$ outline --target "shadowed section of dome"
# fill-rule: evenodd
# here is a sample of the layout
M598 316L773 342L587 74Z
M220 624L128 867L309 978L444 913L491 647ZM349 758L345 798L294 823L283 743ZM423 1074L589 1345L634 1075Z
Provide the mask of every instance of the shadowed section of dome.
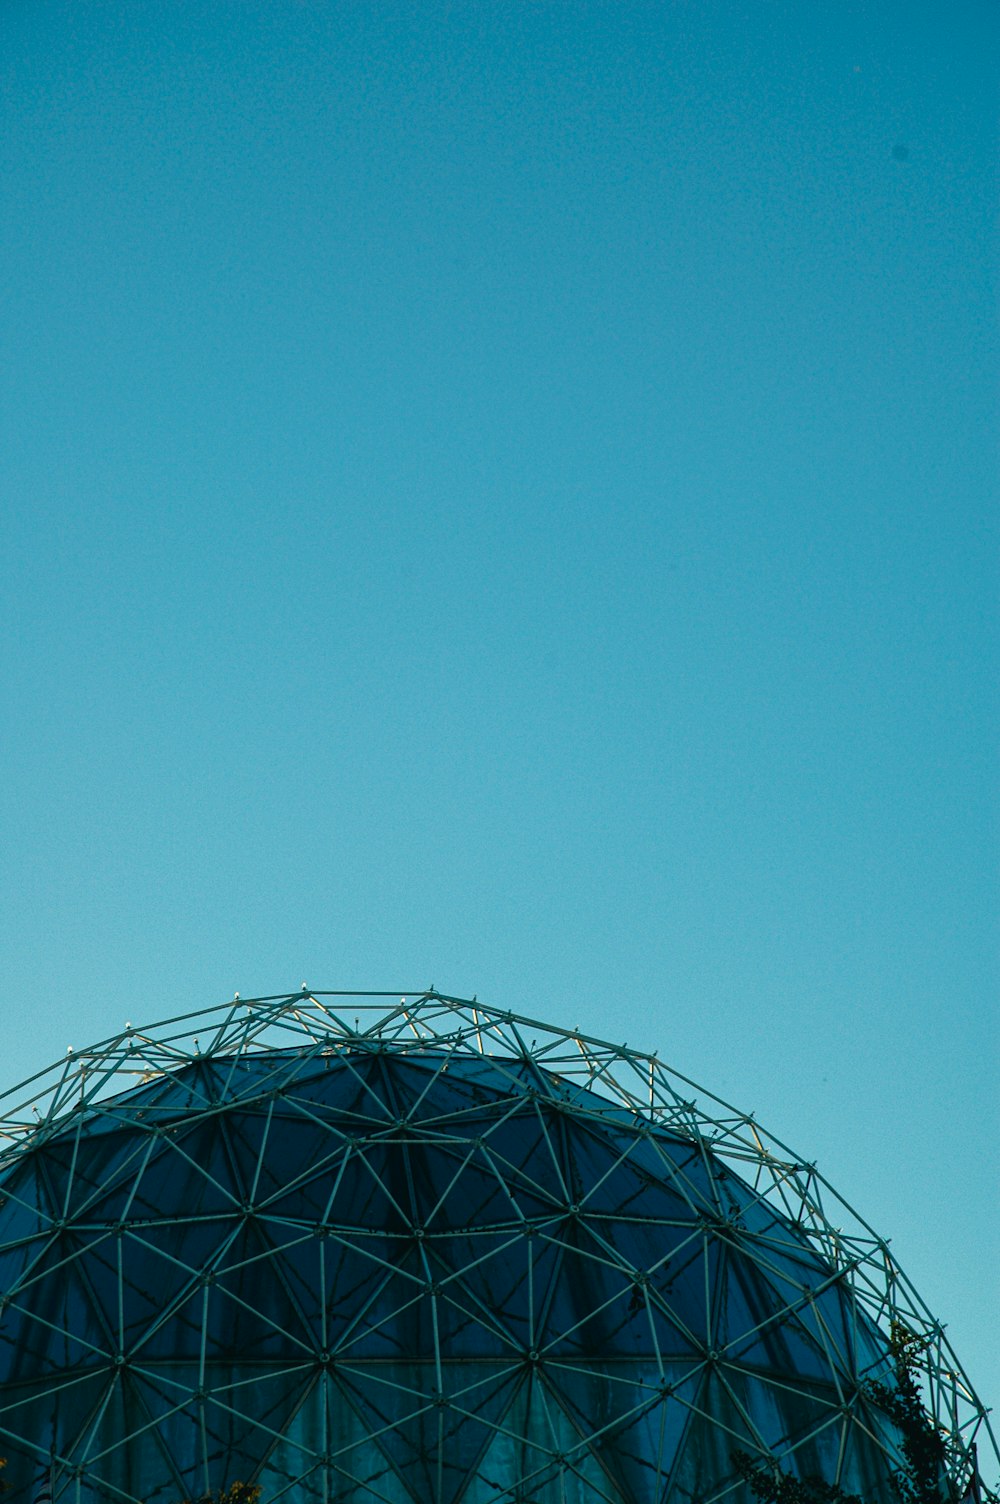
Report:
M876 1501L893 1497L903 1441L871 1382L891 1379L890 1322L921 1332L942 1414L950 1404L948 1467L961 1487L989 1430L941 1337L869 1228L842 1233L826 1219L823 1181L748 1120L714 1099L695 1108L687 1084L653 1059L433 993L408 1005L298 994L241 1004L110 1041L52 1072L40 1126L18 1128L13 1111L0 1188L0 1429L14 1504L26 1503L51 1454L55 1496L178 1504L239 1479L260 1484L263 1503L280 1498L480 1504L500 1500L635 1503L750 1498L734 1459L739 1451ZM185 1041L196 1026L209 1047L194 1052Z

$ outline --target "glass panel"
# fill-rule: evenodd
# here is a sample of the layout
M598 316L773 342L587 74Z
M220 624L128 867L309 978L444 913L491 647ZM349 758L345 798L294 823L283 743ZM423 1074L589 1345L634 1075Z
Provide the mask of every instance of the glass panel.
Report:
M11 1504L30 1504L37 1462L28 1442L47 1403L63 1449L85 1463L94 1482L164 1504L256 1475L267 1499L332 1500L492 1504L515 1477L536 1504L653 1504L672 1478L672 1500L691 1499L730 1470L735 1445L779 1447L836 1418L801 1454L801 1466L835 1465L841 1430L833 1372L884 1361L885 1340L837 1284L821 1290L830 1270L804 1236L690 1140L652 1130L568 1081L546 1081L528 1062L358 1049L332 1056L292 1050L235 1061L203 1058L100 1106L13 1163L0 1200L0 1376L0 1447L10 1457ZM883 1452L851 1421L847 1471L871 1492L885 1483ZM57 1373L69 1381L44 1400L37 1382ZM191 1117L190 1109L225 1100L233 1105ZM70 1226L53 1227L68 1205Z

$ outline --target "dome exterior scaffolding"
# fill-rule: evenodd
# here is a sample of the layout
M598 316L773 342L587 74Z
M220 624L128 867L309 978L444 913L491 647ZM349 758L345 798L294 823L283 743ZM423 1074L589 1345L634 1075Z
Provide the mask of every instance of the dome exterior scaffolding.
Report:
M10 1504L30 1504L47 1482L57 1503L181 1504L244 1482L261 1487L261 1504L590 1504L748 1504L752 1494L738 1460L823 1479L873 1504L897 1499L904 1438L877 1395L894 1381L894 1335L904 1331L917 1360L924 1403L944 1441L943 1499L976 1499L979 1473L997 1463L989 1422L947 1341L880 1239L814 1170L754 1122L650 1056L471 1001L438 995L302 992L231 1003L124 1033L67 1058L0 1098L0 1434Z

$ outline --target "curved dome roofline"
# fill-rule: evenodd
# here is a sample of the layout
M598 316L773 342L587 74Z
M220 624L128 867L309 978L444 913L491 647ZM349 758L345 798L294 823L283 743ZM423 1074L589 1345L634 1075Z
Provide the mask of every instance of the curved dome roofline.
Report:
M812 1165L747 1115L650 1054L517 1013L426 989L412 992L313 991L305 986L292 993L240 999L124 1030L88 1048L76 1050L0 1096L0 1173L76 1120L126 1113L131 1088L175 1075L197 1060L232 1063L234 1081L239 1061L268 1054L292 1080L308 1062L339 1052L394 1052L437 1057L442 1072L457 1058L488 1057L494 1070L510 1066L523 1091L526 1070L540 1096L639 1122L701 1144L801 1233L830 1266L831 1273L886 1336L900 1327L917 1338L927 1403L947 1438L949 1474L962 1489L977 1467L996 1465L999 1452L988 1419L944 1332L894 1260L888 1245Z

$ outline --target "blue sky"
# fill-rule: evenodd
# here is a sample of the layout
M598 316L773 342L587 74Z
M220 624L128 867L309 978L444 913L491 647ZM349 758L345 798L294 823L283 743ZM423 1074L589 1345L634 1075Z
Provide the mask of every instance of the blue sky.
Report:
M334 0L69 4L10 0L0 17L0 406L3 1001L8 1081L137 1019L295 986L417 988L432 984L651 1049L758 1117L819 1167L882 1232L950 1334L986 1402L1000 1398L996 1187L996 337L997 15L993 6L550 0L357 4Z

